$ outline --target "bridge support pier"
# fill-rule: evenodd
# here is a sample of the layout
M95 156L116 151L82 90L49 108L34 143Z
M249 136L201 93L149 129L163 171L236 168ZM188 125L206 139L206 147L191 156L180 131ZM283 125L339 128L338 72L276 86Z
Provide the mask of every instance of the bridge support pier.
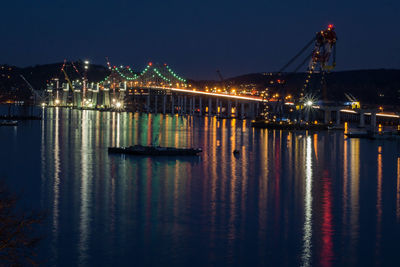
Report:
M254 119L255 115L255 107L254 103L251 103L250 105L251 109L250 107L251 112L250 117L251 115L251 119Z
M375 131L376 125L376 112L371 112L371 131Z
M184 96L180 96L180 115L183 115L184 113Z
M187 114L187 97L185 94L184 99L184 114Z
M212 116L212 102L211 98L209 98L208 103L208 116Z
M179 103L180 113L178 114L183 115L184 110L184 106L183 105L184 101L183 96L178 97L180 98L180 105Z
M232 112L231 111L232 107L232 103L231 100L228 100L228 104L227 117L230 118L231 118Z
M327 124L330 122L331 118L331 110L325 110L324 113L324 123Z
M158 98L157 93L154 98L154 103L155 101L154 108L154 114L157 114L158 112L158 107L157 103L158 105L157 101L158 103Z
M107 89L103 91L104 95L104 107L109 108L111 106L110 103L110 93L108 87Z
M360 115L360 120L359 127L365 127L365 116L363 112L361 112Z
M74 92L73 101L73 106L77 108L81 108L82 99L81 98L81 92L79 90L75 90Z
M93 107L96 107L97 106L98 98L98 90L94 91L92 91L91 99Z
M126 94L127 87L127 83L126 80L123 84L122 89L120 86L119 95L119 101L122 103L124 103L125 98Z
M178 95L177 98L177 107L178 109L177 114L180 115L181 115L181 96Z
M49 98L48 104L51 106L55 105L54 104L54 98L53 91L48 91L48 100Z
M219 107L220 104L218 98L216 100L216 114L218 118L220 114L220 105Z
M202 116L202 97L199 97L199 116Z
M244 119L245 117L245 111L244 104L242 101L241 106L241 118Z
M336 113L336 125L340 125L341 121L340 120L340 110L337 110Z
M171 114L174 115L175 113L175 112L174 97L172 93L171 96Z
M67 84L66 87L67 88L62 91L62 106L67 106L67 102L69 90L69 84Z
M190 97L189 102L189 114L192 115L193 113L193 97Z
M166 112L166 97L167 97L164 93L163 98L163 113L165 116Z
M238 118L238 109L239 111L238 106L238 100L235 100L235 118Z

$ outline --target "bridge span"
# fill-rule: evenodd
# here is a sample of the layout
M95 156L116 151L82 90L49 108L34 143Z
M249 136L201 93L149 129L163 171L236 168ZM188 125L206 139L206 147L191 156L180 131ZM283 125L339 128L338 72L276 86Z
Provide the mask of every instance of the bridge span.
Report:
M50 106L57 106L72 107L80 109L125 110L139 112L187 115L206 115L227 118L241 118L254 119L262 115L269 109L276 109L279 103L267 100L259 96L231 94L198 90L190 86L185 79L176 74L169 66L149 63L144 70L137 74L128 67L124 68L111 67L110 74L101 81L96 83L89 83L86 79L70 81L64 70L66 81L60 87L58 83L50 83L47 88L48 100L46 104ZM318 106L310 105L300 106L290 102L285 102L285 107L282 111L288 119L295 120L312 121L317 120L324 123L332 123L338 125L344 121L357 121L363 128L366 122L374 125L383 119L392 123L399 120L398 114L390 114L373 110L353 109L346 106Z
M202 91L191 88L185 79L176 74L168 65L155 64L149 63L144 70L137 74L128 67L112 67L109 75L97 83L90 83L84 79L82 80L70 81L65 73L66 82L62 83L61 89L58 84L50 83L47 88L48 98L47 106L67 106L76 108L129 110L142 112L201 115L214 115L222 117L254 118L261 114L262 110L261 105L262 97Z

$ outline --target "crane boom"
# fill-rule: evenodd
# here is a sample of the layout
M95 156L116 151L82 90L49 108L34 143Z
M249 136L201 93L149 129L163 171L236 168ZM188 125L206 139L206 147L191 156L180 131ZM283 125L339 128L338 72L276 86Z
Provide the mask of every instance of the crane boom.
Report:
M72 84L65 70L63 68L62 70L65 76L65 80L66 79L68 83L71 88L72 92L74 92L74 89Z
M221 70L216 70L217 73L219 78L220 78L221 82L224 82L224 79L220 71Z
M20 76L25 82L28 86L28 87L33 94L41 100L43 100L43 96L39 93L38 92L38 91L33 88L33 87L22 74Z
M281 73L286 70L287 67L289 66L299 57L313 44L316 39L315 37L309 41L294 57L290 59L290 61L283 66L278 72L279 73Z
M221 70L216 70L217 73L219 78L220 78L222 85L223 88L222 88L225 92L226 90L226 88L224 79L220 71Z

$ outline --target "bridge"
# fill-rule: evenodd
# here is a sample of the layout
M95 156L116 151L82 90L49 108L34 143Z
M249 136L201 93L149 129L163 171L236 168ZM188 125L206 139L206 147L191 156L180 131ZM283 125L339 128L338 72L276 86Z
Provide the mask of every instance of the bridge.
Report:
M340 125L342 120L359 122L360 126L364 128L366 118L371 125L376 125L378 116L378 122L385 120L391 122L397 122L400 117L396 114L390 114L374 110L365 110L342 105L330 106L303 103L303 106L288 101L276 102L266 99L264 95L258 96L222 93L192 88L185 79L176 74L167 64L157 64L149 63L140 73L136 73L129 67L110 67L110 74L101 81L96 83L89 83L85 77L81 80L71 81L65 72L66 82L59 87L58 83L50 83L47 88L49 106L57 106L72 107L80 109L123 110L139 112L187 115L206 115L227 118L244 118L253 119L265 114L266 109L282 108L282 103L284 107L282 111L291 120L318 121Z
M59 106L89 109L106 109L140 111L142 112L198 115L210 115L229 118L233 117L240 118L254 118L262 112L261 104L264 100L258 96L232 94L198 90L188 85L187 80L179 76L166 64L157 64L149 63L138 75L129 67L110 67L111 73L101 81L93 84L83 80L70 81L65 72L67 82L61 84L61 88L58 83L51 83L47 85L48 106Z

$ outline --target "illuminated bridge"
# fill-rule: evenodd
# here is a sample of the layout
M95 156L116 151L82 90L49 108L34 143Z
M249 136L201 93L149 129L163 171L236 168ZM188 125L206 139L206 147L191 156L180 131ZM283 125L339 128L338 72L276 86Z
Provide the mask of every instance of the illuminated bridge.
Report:
M254 118L262 112L261 102L263 101L261 97L202 91L192 88L185 79L179 76L167 64L155 64L149 63L144 70L138 74L128 67L110 67L111 74L98 83L90 83L84 80L70 81L65 72L67 82L62 84L61 89L54 83L48 84L47 91L49 96L47 105L54 106L69 106L77 108L110 109L124 109L141 112L199 115L209 115L225 117L248 118Z
M49 84L47 88L49 106L60 106L89 109L124 110L139 112L171 114L207 115L228 118L255 118L263 113L266 106L273 108L277 106L275 102L269 102L261 97L254 96L212 92L197 90L189 85L186 80L178 75L167 65L149 63L143 71L137 74L129 67L109 67L112 72L99 83L90 83L85 79L74 81L70 81L65 71L64 72L67 83L63 83L61 88L53 83ZM318 120L327 123L332 122L338 125L344 120L349 121L359 121L361 127L365 126L365 117L370 124L376 125L377 117L389 120L399 120L399 116L395 114L388 114L374 110L364 110L347 106L320 106L314 105L307 107L303 110L297 111L292 102L285 102L287 117L290 110L292 119L311 121Z

